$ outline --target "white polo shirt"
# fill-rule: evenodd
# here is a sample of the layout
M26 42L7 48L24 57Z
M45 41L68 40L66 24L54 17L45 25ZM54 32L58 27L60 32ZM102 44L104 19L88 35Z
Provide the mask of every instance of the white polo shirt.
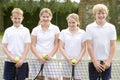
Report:
M86 40L85 33L85 31L81 29L79 29L77 33L73 36L69 30L70 29L66 29L62 30L59 36L59 39L62 40L63 44L64 42L64 47L65 51L70 58L75 58L79 57L81 51L81 47L82 43Z
M36 49L37 49L40 54L47 53L45 54L49 54L53 49L55 45L55 35L59 33L60 31L58 27L56 25L50 24L50 25L47 31L43 31L40 24L39 26L38 26L34 28L33 29L31 34L37 37Z
M8 44L7 47L9 52L14 56L16 56L21 57L24 51L25 43L30 43L31 41L29 29L25 27L24 28L22 24L21 26L17 28L13 26L10 27L5 30L4 35L2 41L2 43L7 43Z
M97 22L94 22L90 24L86 27L86 31L88 35L90 40L92 40L94 54L96 58L96 59L101 60L106 60L108 58L110 50L110 40L116 40L117 36L116 35L116 31L115 26L107 22L105 23L103 27L98 26L96 23Z

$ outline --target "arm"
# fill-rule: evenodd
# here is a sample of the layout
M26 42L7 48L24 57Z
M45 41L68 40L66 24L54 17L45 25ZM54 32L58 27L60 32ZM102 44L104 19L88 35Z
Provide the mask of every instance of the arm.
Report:
M81 49L80 55L77 60L77 63L82 60L83 55L85 54L86 48L86 41L84 41L81 46L82 46Z
M54 40L55 45L52 51L51 52L48 56L49 59L55 55L58 49L59 45L59 39L58 38L59 34L56 34L55 37L55 42Z
M60 51L67 61L71 63L71 60L65 51L64 46L64 42L61 40L60 39L59 45Z
M15 56L11 55L7 48L7 43L3 43L2 46L2 48L5 54L7 55L8 59L12 61L13 62L15 62L14 57Z
M103 67L102 66L98 60L96 59L93 51L92 42L91 40L87 40L87 46L88 52L94 65L94 66L98 72L100 72L104 71Z
M25 46L23 54L19 61L16 63L16 67L20 67L24 62L26 59L27 55L29 51L30 43L25 43Z
M36 57L38 58L41 63L44 63L45 61L37 50L35 46L37 41L37 37L32 35L31 36L31 43L30 48L31 46L31 50Z
M116 41L115 40L111 40L110 43L110 52L108 58L105 62L105 65L106 69L110 67L110 64L115 53L116 43Z
M92 44L92 41L91 40L87 40L87 46L88 52L93 63L96 61L97 61L94 55Z

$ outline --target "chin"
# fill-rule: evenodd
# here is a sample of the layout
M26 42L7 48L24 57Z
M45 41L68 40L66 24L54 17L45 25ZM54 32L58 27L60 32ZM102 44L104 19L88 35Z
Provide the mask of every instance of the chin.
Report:
M19 24L15 25L13 26L19 27L21 25Z

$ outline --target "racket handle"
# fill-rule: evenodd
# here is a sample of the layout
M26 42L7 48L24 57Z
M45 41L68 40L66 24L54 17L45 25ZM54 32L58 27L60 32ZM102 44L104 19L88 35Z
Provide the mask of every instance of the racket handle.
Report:
M44 65L45 64L41 64L40 72L41 70L42 72Z
M99 74L98 80L102 79L101 78L101 71ZM100 64L103 65L104 63L104 61L100 61Z
M72 66L72 76L74 79L74 73L75 69L74 71L75 66L73 64Z
M39 75L42 70L43 70L44 64L41 64L41 67L37 75L33 80L36 80L38 75ZM41 74L42 74L42 73L41 72Z

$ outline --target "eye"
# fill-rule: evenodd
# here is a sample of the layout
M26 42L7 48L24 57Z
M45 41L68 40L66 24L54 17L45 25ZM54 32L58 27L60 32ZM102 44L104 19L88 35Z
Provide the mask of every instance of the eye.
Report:
M72 24L75 24L75 22L72 22Z
M18 18L19 20L23 18Z

